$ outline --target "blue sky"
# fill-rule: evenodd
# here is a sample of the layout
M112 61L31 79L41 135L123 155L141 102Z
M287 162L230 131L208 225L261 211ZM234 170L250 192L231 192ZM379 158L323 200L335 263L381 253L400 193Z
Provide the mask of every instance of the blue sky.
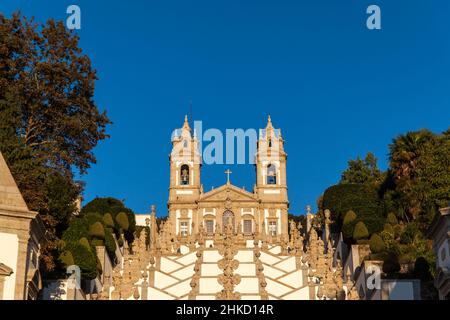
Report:
M203 121L203 128L257 128L265 126L268 113L272 116L274 126L282 128L288 154L288 181L291 212L297 214L304 213L306 204L314 205L317 198L327 187L337 183L349 160L372 150L379 159L381 168L386 169L388 146L393 137L409 130L428 128L436 132L444 131L450 124L450 42L449 1L376 0L244 1L92 1L70 0L10 1L1 0L0 11L8 15L18 9L42 22L49 18L66 19L66 7L71 4L79 5L82 13L81 46L90 57L100 79L96 85L96 102L101 109L106 109L114 124L107 129L112 138L100 143L95 150L97 162L82 179L86 182L85 202L97 196L111 196L126 200L126 205L138 212L148 212L150 204L156 204L158 215L165 215L168 190L170 135L173 129L181 126L192 99L192 118ZM205 165L201 174L205 190L225 183L224 169L230 167L233 172L231 179L233 183L251 190L255 179L253 165L228 166L220 165ZM366 28L366 8L371 4L380 5L382 15L382 30L372 32Z

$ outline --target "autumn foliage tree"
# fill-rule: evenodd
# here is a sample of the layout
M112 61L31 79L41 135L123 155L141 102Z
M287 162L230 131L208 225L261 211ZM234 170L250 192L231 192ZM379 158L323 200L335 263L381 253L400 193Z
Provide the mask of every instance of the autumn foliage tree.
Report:
M44 267L50 271L54 266L51 251L61 231L67 224L74 209L74 201L81 191L82 185L74 181L74 172L84 173L96 161L93 150L99 141L107 137L105 129L110 122L105 112L100 112L93 99L95 83L97 75L88 56L84 54L79 46L79 37L72 31L67 30L62 22L50 20L40 25L16 12L9 19L0 13L0 119L0 149L6 159L30 209L39 211L53 239L43 253Z

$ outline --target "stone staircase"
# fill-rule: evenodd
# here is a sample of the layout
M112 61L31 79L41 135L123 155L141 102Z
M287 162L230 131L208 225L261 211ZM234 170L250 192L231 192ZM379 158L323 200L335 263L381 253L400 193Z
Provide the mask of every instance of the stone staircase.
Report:
M195 273L194 268L199 258L199 269L198 287L194 299L201 300L214 300L216 293L222 290L222 285L218 283L218 278L223 272L217 264L222 258L217 248L205 248L200 259L196 252L189 252L187 247L182 247L180 251L185 253L177 256L161 256L158 269L154 272L154 285L148 288L148 300L163 300L172 299L187 300L191 291L191 281ZM281 250L280 246L269 246L268 250L260 252L259 260L262 265L268 298L277 300L282 299L309 299L309 288L307 282L306 270L296 266L296 257L289 255L280 255ZM235 287L235 291L240 293L243 300L261 300L261 293L256 260L253 248L248 246L239 250L234 258L240 262L234 273L240 275L241 279L240 283Z

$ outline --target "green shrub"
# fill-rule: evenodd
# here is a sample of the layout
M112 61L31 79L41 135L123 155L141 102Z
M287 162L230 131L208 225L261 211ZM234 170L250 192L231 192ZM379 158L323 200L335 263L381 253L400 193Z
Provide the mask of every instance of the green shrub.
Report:
M91 250L91 247L87 238L85 237L81 238L78 242L80 242L78 243L84 246L88 249Z
M349 210L345 215L343 221L343 225L346 225L351 223L356 220L357 216L355 212L353 210Z
M89 280L95 279L98 273L97 270L97 260L95 255L88 249L83 245L82 245L77 242L75 243L67 243L67 249L72 253L74 264L80 267L81 271L81 278Z
M126 213L122 212L121 212L117 214L116 218L115 218L117 223L122 230L127 231L129 228L129 221Z
M324 192L323 201L323 208L326 208L330 210L332 214L332 220L336 222L339 226L343 226L343 220L346 213L350 210L357 212L358 220L363 221L371 234L382 230L384 222L383 209L382 202L379 197L376 188L370 185L354 184L339 184L329 188Z
M123 239L121 238L119 238L117 242L118 242L119 247L123 247L124 243Z
M88 230L89 228L85 220L79 218L75 218L70 224L70 225L67 230L63 233L63 237L62 238L65 243L72 242L78 242L79 240L80 239L84 237L88 238L89 234Z
M402 231L402 227L399 223L397 226L396 224L393 228L394 230L394 234L395 238L399 237Z
M388 233L392 235L394 235L395 234L394 229L391 224L387 223L384 225L384 229L383 230Z
M403 244L409 244L413 242L415 236L420 233L420 232L416 224L414 223L409 223L406 227L401 234L400 239L400 243Z
M103 226L101 222L95 222L94 224L90 226L89 231L90 236L94 237L98 239L104 239L105 237L105 231Z
M364 222L360 221L356 223L353 233L353 239L357 241L359 240L366 239L369 237L369 232Z
M371 251L374 253L380 253L384 251L385 249L385 245L383 239L377 234L375 233L371 235L370 242L369 241Z
M69 251L64 251L60 254L59 259L59 261L66 267L76 264L74 262L74 259L71 252Z
M352 242L353 233L354 227L357 221L356 220L357 217L353 210L349 210L345 215L341 231L342 231L344 238L347 242Z
M103 217L103 223L105 227L109 228L113 228L114 226L114 222L112 217L110 213L106 213Z
M388 223L393 226L397 225L398 223L398 221L394 213L390 212L387 216L387 220L386 218L387 223Z
M103 224L103 215L99 213L95 212L87 212L89 213L85 213L80 217L85 220L88 226L90 226L97 222L99 222Z
M105 233L105 241L104 241L106 249L110 257L111 258L115 258L116 244L112 233L108 228ZM115 259L111 259L113 260Z

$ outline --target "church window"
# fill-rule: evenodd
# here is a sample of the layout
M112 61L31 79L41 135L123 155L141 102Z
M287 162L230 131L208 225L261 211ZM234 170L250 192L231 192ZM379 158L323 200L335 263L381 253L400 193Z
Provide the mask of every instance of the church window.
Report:
M275 221L270 221L269 224L269 234L272 236L277 236L277 222Z
M188 222L186 221L181 221L180 224L180 234L183 238L184 237L188 236Z
M185 164L181 166L181 185L189 185L189 166Z
M206 220L205 222L206 226L206 230L207 234L208 235L210 236L214 234L214 221L212 220Z
M268 147L271 148L272 146L272 139L269 139L268 142Z
M243 223L243 231L245 235L251 235L252 233L252 220L244 220Z
M267 184L272 185L276 184L276 166L272 164L269 164L267 167Z

